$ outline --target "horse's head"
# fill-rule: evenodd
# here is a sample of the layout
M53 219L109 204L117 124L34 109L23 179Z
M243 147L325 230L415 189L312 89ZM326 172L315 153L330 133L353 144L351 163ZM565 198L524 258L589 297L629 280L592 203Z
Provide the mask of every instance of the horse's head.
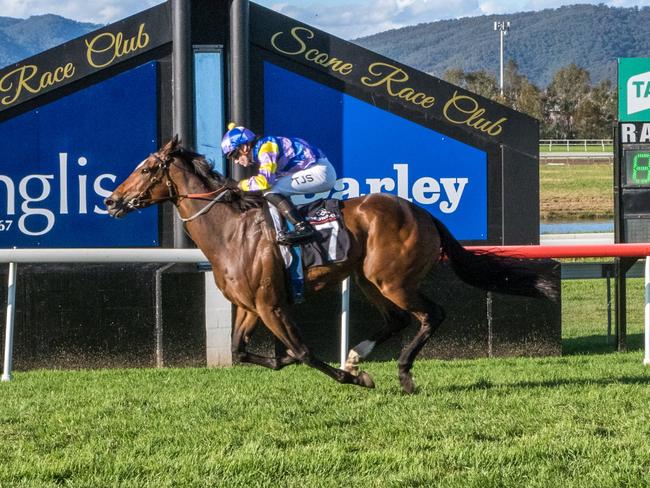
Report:
M176 188L169 174L169 169L174 160L174 152L180 147L176 136L162 148L142 161L135 169L104 202L109 214L114 217L121 218L133 210L145 208L155 203L173 199L176 195Z

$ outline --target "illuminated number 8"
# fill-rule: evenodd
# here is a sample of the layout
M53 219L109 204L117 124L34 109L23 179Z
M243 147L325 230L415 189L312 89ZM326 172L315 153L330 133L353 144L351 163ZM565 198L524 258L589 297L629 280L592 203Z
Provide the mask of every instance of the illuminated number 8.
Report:
M634 156L632 163L632 180L636 183L646 183L650 182L650 153L639 153ZM645 178L638 177L638 172L645 172ZM645 159L645 165L639 164L641 159Z

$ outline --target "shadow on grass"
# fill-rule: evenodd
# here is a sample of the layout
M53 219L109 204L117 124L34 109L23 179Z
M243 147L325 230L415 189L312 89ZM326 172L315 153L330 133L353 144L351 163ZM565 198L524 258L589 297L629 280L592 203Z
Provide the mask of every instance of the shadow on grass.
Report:
M566 356L592 354L608 354L616 352L616 344L614 335L608 340L607 335L592 335L573 338L566 338L562 340L562 355ZM643 334L627 334L627 350L632 351L641 350L643 347Z
M627 385L650 385L650 376L642 375L637 376L625 376L605 378L583 378L561 379L538 381L527 381L511 383L494 383L486 379L482 379L470 385L456 385L440 388L439 391L444 391L453 393L468 392L482 390L488 390L500 388L531 389L529 388L556 388L566 386L573 387L590 386Z

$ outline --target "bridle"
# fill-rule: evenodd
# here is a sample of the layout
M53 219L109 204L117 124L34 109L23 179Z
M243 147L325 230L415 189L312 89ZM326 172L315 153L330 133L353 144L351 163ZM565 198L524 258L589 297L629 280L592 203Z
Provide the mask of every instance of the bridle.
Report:
M143 169L149 174L153 168L155 170L149 178L148 186L135 197L128 202L127 206L133 209L138 209L149 205L166 201L170 201L178 200L179 196L176 186L169 174L169 167L174 159L167 155L163 161L156 153L149 156L155 158L159 164L152 168L147 168ZM169 195L161 198L150 198L151 190L165 177Z
M151 168L146 168L151 175L147 187L127 203L127 206L132 209L139 209L150 205L167 201L172 201L176 206L183 199L209 200L208 204L189 218L180 218L184 222L188 222L205 213L226 194L228 189L226 184L222 184L218 189L211 192L205 193L183 194L179 193L176 185L169 174L169 169L174 159L170 154L167 154L164 159L154 152L149 156L154 158L158 161L157 165ZM164 178L168 191L168 195L160 198L151 198L151 191Z

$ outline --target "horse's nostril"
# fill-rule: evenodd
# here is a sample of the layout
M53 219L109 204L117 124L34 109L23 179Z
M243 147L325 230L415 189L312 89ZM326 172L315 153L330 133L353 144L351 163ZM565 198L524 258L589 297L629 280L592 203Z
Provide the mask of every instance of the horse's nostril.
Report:
M104 201L104 203L106 207L110 207L114 205L115 203L115 201L114 200L110 198L106 198Z

